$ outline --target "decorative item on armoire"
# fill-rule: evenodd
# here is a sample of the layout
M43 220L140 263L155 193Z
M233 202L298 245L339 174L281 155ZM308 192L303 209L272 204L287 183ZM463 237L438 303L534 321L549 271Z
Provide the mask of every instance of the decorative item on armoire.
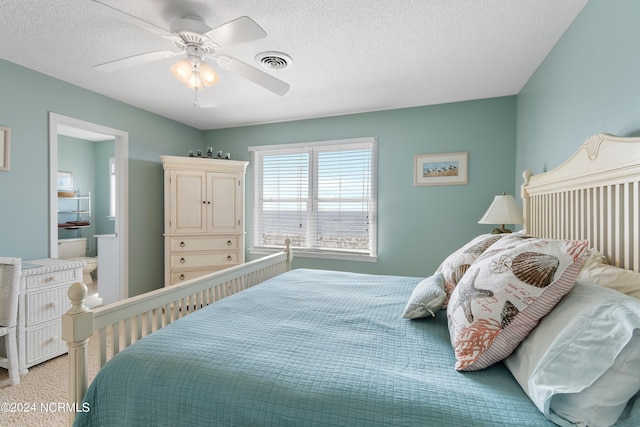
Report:
M206 157L201 149L197 149L194 155L194 150L188 150L188 157L193 157L213 159L219 159L230 160L231 156L229 152L225 153L224 154L222 150L218 150L214 158L213 147L208 147L206 151Z

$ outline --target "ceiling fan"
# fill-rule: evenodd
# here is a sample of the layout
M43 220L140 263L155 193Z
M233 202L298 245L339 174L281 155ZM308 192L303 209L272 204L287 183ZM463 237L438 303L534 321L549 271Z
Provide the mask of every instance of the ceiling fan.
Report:
M108 72L153 61L187 54L186 57L170 67L172 74L189 88L195 90L196 97L193 104L197 104L197 92L207 86L211 86L219 82L219 77L213 68L204 61L205 58L213 59L219 67L245 78L281 96L289 90L288 84L256 68L228 55L219 53L219 50L233 45L266 37L266 33L257 23L247 16L243 16L212 29L198 16L188 15L171 23L169 31L122 11L95 0L87 2L106 13L157 35L172 42L178 50L166 50L149 52L95 65L93 69Z

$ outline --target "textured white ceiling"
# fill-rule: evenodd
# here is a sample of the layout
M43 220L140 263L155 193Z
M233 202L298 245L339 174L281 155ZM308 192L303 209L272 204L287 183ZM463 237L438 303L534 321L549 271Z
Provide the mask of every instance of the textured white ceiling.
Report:
M109 73L93 70L92 65L151 51L172 49L171 42L89 6L90 0L1 0L0 57L15 63L200 129L212 129L452 102L517 94L588 0L237 0L232 2L220 0L101 0L106 4L168 30L171 22L188 14L198 14L212 28L244 15L251 17L268 33L266 38L230 47L222 51L256 67L254 55L267 50L282 51L293 58L293 64L286 69L266 72L290 84L291 88L285 96L278 96L247 80L218 68L222 82L201 94L203 103L216 103L212 109L192 106L193 93L172 77L168 68L181 57L148 63Z

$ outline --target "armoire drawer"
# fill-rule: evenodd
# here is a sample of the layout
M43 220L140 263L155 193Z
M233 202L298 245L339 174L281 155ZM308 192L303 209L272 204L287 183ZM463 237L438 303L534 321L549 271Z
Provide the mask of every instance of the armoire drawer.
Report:
M209 236L203 237L181 236L173 237L170 237L170 248L171 252L184 251L199 251L222 250L238 250L238 236L222 237L215 237Z
M193 279L222 269L225 267L218 267L216 268L211 268L199 270L187 270L183 271L179 270L171 270L170 275L170 284L175 284L183 282L187 280Z
M229 266L239 264L239 259L238 252L232 252L217 253L172 253L170 265L171 269L177 269L182 268L186 269L197 268L202 268L220 266Z

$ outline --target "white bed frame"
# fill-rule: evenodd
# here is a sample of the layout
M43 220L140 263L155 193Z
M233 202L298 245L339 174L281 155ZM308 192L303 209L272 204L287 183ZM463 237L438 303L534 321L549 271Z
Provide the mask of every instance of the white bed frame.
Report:
M564 239L589 239L592 246L604 253L614 265L639 271L640 265L640 138L620 138L599 133L589 138L571 158L554 170L533 176L530 171L525 171L522 192L526 232L534 236ZM79 283L72 285L68 291L73 306L63 317L63 339L68 343L70 371L69 384L69 402L79 408L88 386L88 360L87 349L89 338L98 330L100 335L100 360L101 366L113 355L132 343L177 319L229 295L250 287L290 269L291 253L288 243L284 253L270 256L196 279L124 300L92 311L83 304L87 287ZM75 417L75 413L70 411L70 423Z
M291 269L292 253L288 238L284 251L214 273L140 295L91 310L83 304L88 291L83 283L75 283L70 286L68 293L72 306L62 317L62 338L67 342L69 359L69 402L72 408L79 408L88 386L88 349L89 339L97 332L100 338L100 363L101 367L113 356L131 344L173 322L225 297L243 290L283 273ZM71 426L75 418L75 412L71 409L69 421Z

